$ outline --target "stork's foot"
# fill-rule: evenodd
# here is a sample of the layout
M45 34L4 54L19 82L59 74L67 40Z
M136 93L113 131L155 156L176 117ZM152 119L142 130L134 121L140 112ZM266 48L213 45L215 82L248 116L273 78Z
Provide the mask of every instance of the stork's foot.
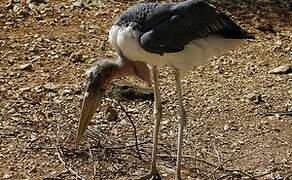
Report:
M160 176L158 171L153 171L155 172L150 172L150 173L138 178L138 179L135 180L162 180Z

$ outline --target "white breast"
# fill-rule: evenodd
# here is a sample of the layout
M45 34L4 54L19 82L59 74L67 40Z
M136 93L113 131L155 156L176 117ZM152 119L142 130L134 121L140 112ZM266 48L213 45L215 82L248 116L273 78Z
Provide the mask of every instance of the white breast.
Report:
M240 44L241 40L239 39L228 39L220 37L215 35L211 35L205 38L195 40L186 45L183 51L178 52L174 53L166 53L163 55L156 54L145 51L140 45L138 37L139 37L139 33L129 27L125 28L122 28L118 26L113 26L110 31L109 35L111 44L116 50L120 49L126 57L133 61L142 61L151 64L160 66L165 64L173 66L177 68L182 72L187 72L187 70L194 66L199 65L205 64L211 56L218 55L224 51L236 46Z

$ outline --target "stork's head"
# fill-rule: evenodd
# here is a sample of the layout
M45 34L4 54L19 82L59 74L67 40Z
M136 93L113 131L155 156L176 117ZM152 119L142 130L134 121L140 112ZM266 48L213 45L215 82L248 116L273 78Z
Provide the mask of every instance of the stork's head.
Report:
M95 65L92 68L87 71L88 79L87 86L85 91L85 95L82 108L82 112L77 134L76 143L78 145L89 123L95 112L96 108L97 108L101 105L101 101L105 92L106 89L117 70L119 65L115 62L110 60L106 60L102 59L102 60L97 61Z
M96 62L92 68L87 71L88 77L88 81L85 93L82 109L81 120L80 118L79 124L76 141L76 145L78 145L83 136L84 133L88 125L94 114L96 109L101 105L101 101L105 92L111 81L113 79L125 76L132 75L139 77L150 85L151 85L150 71L146 63L136 61L138 62L131 61L120 55L116 61L107 60L103 59Z

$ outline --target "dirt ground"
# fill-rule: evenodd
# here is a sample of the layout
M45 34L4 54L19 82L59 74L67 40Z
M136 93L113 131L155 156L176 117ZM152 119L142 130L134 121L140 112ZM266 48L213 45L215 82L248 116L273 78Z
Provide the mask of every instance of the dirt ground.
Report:
M94 118L87 132L85 142L76 149L74 142L86 79L85 71L99 58L114 58L116 54L109 45L107 35L112 23L121 12L136 2L132 1L101 1L31 0L26 2L22 0L4 1L0 1L0 110L0 179L44 179L48 180L69 179L133 179L148 172L150 166L153 124L153 100L119 100L121 106L113 102L113 97L109 93ZM182 81L184 100L186 106L188 122L185 133L182 167L182 179L292 179L292 116L279 114L268 116L267 112L288 112L292 110L292 79L291 70L278 74L268 73L273 69L282 65L292 65L292 2L282 0L266 1L237 0L223 1L213 2L219 8L231 16L243 27L257 36L255 40L244 42L239 48L211 59L209 64L194 68ZM174 78L169 67L161 67L159 73L163 103L163 120L160 133L158 166L163 179L174 179L175 165L178 107L174 89ZM134 78L126 78L113 81L116 86L125 85L147 87L143 82ZM134 127L136 128L141 160L135 146ZM116 111L116 116L107 112Z

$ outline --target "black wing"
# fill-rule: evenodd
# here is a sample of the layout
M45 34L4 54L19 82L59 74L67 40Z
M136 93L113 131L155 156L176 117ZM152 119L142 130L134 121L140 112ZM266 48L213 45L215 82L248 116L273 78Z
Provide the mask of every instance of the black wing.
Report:
M244 30L231 19L223 13L217 10L214 6L210 5L205 2L196 0L189 0L181 3L169 5L165 4L165 8L163 8L164 3L156 8L153 8L151 13L147 17L143 24L147 24L147 26L141 28L143 33L140 38L140 44L146 51L162 55L165 53L182 51L185 45L189 43L190 41L201 38L206 37L211 34L217 34L226 38L239 39L250 39L255 37Z

